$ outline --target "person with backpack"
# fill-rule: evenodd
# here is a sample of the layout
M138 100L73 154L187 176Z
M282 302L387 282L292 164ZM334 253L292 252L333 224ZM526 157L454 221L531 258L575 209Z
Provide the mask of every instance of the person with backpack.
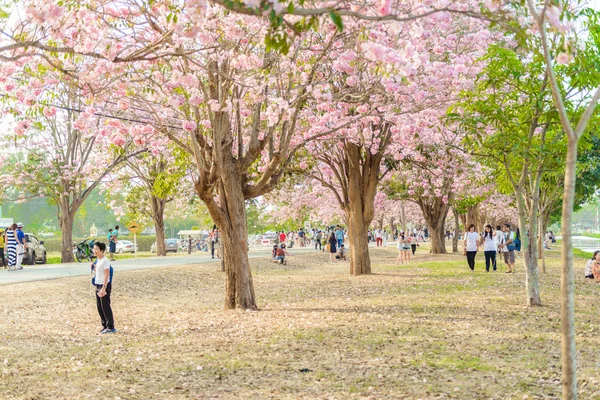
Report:
M109 259L105 256L106 244L102 242L96 242L93 249L94 254L97 258L95 262L91 265L92 271L96 273L91 283L95 286L96 292L96 304L103 328L99 333L101 334L116 333L113 314L110 297L112 289L112 267Z
M515 266L515 253L516 247L514 242L516 238L515 232L512 231L509 223L503 225L504 240L501 248L504 258L505 263L507 264L508 269L507 273L513 273Z

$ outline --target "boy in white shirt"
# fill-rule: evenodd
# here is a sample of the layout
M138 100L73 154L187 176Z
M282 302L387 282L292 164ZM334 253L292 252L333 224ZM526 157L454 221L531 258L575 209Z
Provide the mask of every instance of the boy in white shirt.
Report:
M99 334L115 333L113 313L111 307L110 296L112 287L111 276L111 267L109 259L105 256L106 244L101 242L96 242L94 245L93 251L97 259L92 265L92 271L95 271L95 276L92 281L96 288L96 300L98 312L100 316L103 329Z

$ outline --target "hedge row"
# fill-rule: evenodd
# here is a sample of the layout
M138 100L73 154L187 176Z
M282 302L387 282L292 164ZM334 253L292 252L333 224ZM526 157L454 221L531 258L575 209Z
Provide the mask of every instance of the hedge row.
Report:
M137 236L136 239L139 251L150 251L151 246L156 242L156 236ZM52 238L46 239L38 238L44 241L44 246L48 252L61 252L61 238ZM133 236L120 236L119 239L122 240L129 240L133 242ZM82 238L73 238L74 243L78 243L85 239ZM98 238L98 240L102 240L106 243L106 239Z

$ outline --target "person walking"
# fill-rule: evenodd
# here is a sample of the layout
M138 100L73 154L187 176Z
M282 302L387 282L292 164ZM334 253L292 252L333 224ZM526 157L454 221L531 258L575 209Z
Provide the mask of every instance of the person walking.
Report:
M9 226L6 230L5 235L5 247L7 252L8 270L11 271L16 270L17 254L17 247L16 234L17 224L13 223L13 224Z
M478 250L479 234L475 230L475 224L470 224L467 232L465 233L464 242L465 256L466 254L468 264L471 271L474 271L475 263L475 258Z
M403 233L398 233L396 245L398 252L398 256L396 260L396 265L402 264L403 258L403 242L404 238L403 237Z
M17 251L16 270L23 270L22 264L27 247L25 240L25 236L23 230L23 224L18 222L16 232Z
M382 236L382 231L379 229L378 229L375 231L376 247L380 247L381 246L383 241Z
M209 235L210 237L210 242L211 256L214 260L215 256L215 250L218 245L219 241L218 233L218 229L215 224Z
M504 260L507 265L508 269L507 273L513 273L515 265L515 251L516 247L514 243L515 237L515 232L511 231L511 227L508 223L503 225L504 240L502 246L502 251L504 258Z
M96 290L96 304L103 328L99 333L101 334L116 333L114 325L114 320L110 297L112 289L112 284L111 267L109 259L105 256L106 244L102 242L96 242L93 248L93 252L97 259L92 265L92 269L95 273L93 280Z
M496 234L493 230L492 226L488 224L485 226L485 230L482 236L481 241L483 245L484 249L484 253L486 266L486 272L489 272L490 268L490 264L493 269L493 271L497 271L496 254L498 248L494 237Z
M192 250L192 242L193 240L191 235L188 235L188 255L191 254Z
M315 237L315 250L317 250L317 246L318 247L320 251L322 249L322 245L321 243L323 235L323 234L320 229L316 234Z
M338 225L334 233L335 233L335 237L337 241L336 245L338 245L335 247L340 247L342 243L343 245L344 239L344 231L341 226Z
M109 241L109 245L110 261L116 261L114 255L116 252L116 243L118 239L119 233L119 226L117 225L114 230L110 233Z
M286 235L284 231L281 231L280 235L279 233L279 240L280 244L282 244L286 243Z
M414 255L418 245L419 247L418 240L418 234L412 233L410 239L410 244L412 252L412 255Z
M6 269L7 265L5 257L5 231L1 229L0 234L0 257L2 264L2 268Z
M386 229L384 229L382 233L383 245L383 247L387 247L387 243L389 236L389 235Z
M409 233L403 233L402 252L403 257L404 261L406 261L407 264L410 263L410 258L411 242L411 238Z
M329 243L330 260L330 264L334 263L335 256L337 252L337 246L338 240L336 236L335 232L332 231L328 239Z

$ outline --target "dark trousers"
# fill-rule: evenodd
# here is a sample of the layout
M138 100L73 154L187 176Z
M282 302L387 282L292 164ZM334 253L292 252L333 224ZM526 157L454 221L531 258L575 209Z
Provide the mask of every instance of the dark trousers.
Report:
M216 243L213 241L211 241L211 247L210 245L211 251L211 255L213 259L214 257Z
M0 248L0 257L2 264L3 268L4 267L7 265L5 257L4 248ZM4 240L2 239L0 239L0 240Z
M417 245L415 244L411 244L412 254L414 255L416 251Z
M486 267L486 271L489 271L490 267L490 262L495 272L497 268L496 259L496 251L494 250L492 251L484 251Z
M114 324L113 313L111 307L110 297L112 286L112 282L109 282L106 287L106 295L103 297L99 297L98 294L102 287L102 285L96 285L96 300L98 312L101 318L102 326L106 329L114 329Z
M478 251L467 251L466 254L469 267L472 270L474 270L475 264L475 259L477 252Z
M316 240L315 243L315 250L317 250L317 246L318 247L320 251L322 247L321 242L321 240Z

